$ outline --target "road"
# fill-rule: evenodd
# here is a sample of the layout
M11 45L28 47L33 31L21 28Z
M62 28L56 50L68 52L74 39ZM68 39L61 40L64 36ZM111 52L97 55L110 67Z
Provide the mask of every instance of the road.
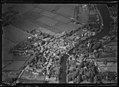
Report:
M111 20L109 12L107 7L106 4L99 4L98 3L97 8L99 11L102 17L103 21L103 28L101 32L96 35L92 37L88 38L85 40L80 43L82 43L87 40L93 38L97 38L98 39L106 35L107 34L108 34L110 28L110 24ZM64 54L61 59L62 59L62 64L61 62L62 69L60 77L60 81L58 82L62 83L66 83L66 71L65 73L66 69L66 61L68 57L68 55L66 54ZM80 44L77 45L77 46L72 49L68 52L69 54L69 52L72 53L74 48L78 47Z

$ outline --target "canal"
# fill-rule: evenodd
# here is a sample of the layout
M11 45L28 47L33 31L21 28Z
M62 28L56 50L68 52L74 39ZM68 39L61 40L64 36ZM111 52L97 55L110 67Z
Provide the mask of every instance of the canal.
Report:
M66 54L62 56L61 61L61 66L59 79L60 81L58 82L62 83L66 83L66 71L65 73L66 69L66 63L68 57L70 57Z
M92 38L96 38L99 39L107 34L108 34L108 33L110 30L110 26L111 18L106 4L97 4L97 8L99 11L102 17L103 21L103 28L101 32L96 35L92 37L88 38L85 40L80 43L82 43L87 40ZM59 77L60 79L59 78L60 81L58 82L62 83L66 83L66 61L68 57L68 55L66 54L64 54L61 59L62 63L61 61L61 69L60 73L61 72ZM78 45L69 51L68 53L72 53L73 49L79 46L81 44L78 44Z

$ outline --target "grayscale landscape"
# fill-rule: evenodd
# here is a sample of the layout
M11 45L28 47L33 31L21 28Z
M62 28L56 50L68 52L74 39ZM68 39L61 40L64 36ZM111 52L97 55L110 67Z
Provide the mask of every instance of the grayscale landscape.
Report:
M117 35L118 23L117 14L118 8L117 4L90 4L85 4L2 4L2 28L3 32L2 39L2 83L9 85L15 85L19 83L27 83L32 84L36 83L38 84L45 83L52 84L50 83L57 84L63 84L61 83L70 84L102 84L112 83L117 84Z

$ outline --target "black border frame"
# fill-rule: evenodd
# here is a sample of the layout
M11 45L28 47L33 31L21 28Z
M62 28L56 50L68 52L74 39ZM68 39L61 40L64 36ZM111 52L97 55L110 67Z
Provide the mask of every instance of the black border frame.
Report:
M61 0L57 1L59 0L55 1L53 0L47 1L41 0L37 1L33 0L35 1L28 0L24 0L20 1L21 0L14 0L16 1L12 0L11 1L9 0L1 0L2 4L76 4L79 3L83 4L87 3L96 4L105 4L114 3L118 3L118 1L109 1L111 0L103 1L92 1L94 0L87 1L83 0L77 1L79 0L74 1L70 0L72 1L67 1ZM76 87L83 86L118 86L118 81L117 84L110 83L102 84L61 84L63 83L55 84L44 83L46 84L43 83L39 84L16 84L16 86L28 86L26 85L31 86L42 86L40 87L45 86L56 86L54 87L59 86L71 86L75 87L76 85ZM0 86L7 86L9 85L2 84L1 82ZM2 62L1 64L1 69L2 71ZM2 72L1 71L1 76L2 76ZM1 4L1 9L2 7L2 6ZM1 36L3 33L2 31L2 33ZM1 26L2 28L2 25ZM2 83L2 80L1 81Z

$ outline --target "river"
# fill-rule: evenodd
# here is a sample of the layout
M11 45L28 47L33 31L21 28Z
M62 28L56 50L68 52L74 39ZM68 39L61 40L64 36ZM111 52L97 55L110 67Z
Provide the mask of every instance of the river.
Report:
M93 38L97 38L98 39L106 35L106 33L107 35L110 30L110 26L111 18L107 7L106 4L97 4L97 8L99 11L102 17L103 21L103 28L101 32L96 35L92 37L88 38L85 40L80 43L82 43L87 40ZM66 71L65 73L66 69L66 61L68 57L68 55L66 54L64 54L61 59L62 60L61 67L62 65L61 70L61 74L59 75L60 81L58 82L62 83L66 83ZM70 53L72 53L73 49L80 45L81 44L78 45L72 49L71 48Z

